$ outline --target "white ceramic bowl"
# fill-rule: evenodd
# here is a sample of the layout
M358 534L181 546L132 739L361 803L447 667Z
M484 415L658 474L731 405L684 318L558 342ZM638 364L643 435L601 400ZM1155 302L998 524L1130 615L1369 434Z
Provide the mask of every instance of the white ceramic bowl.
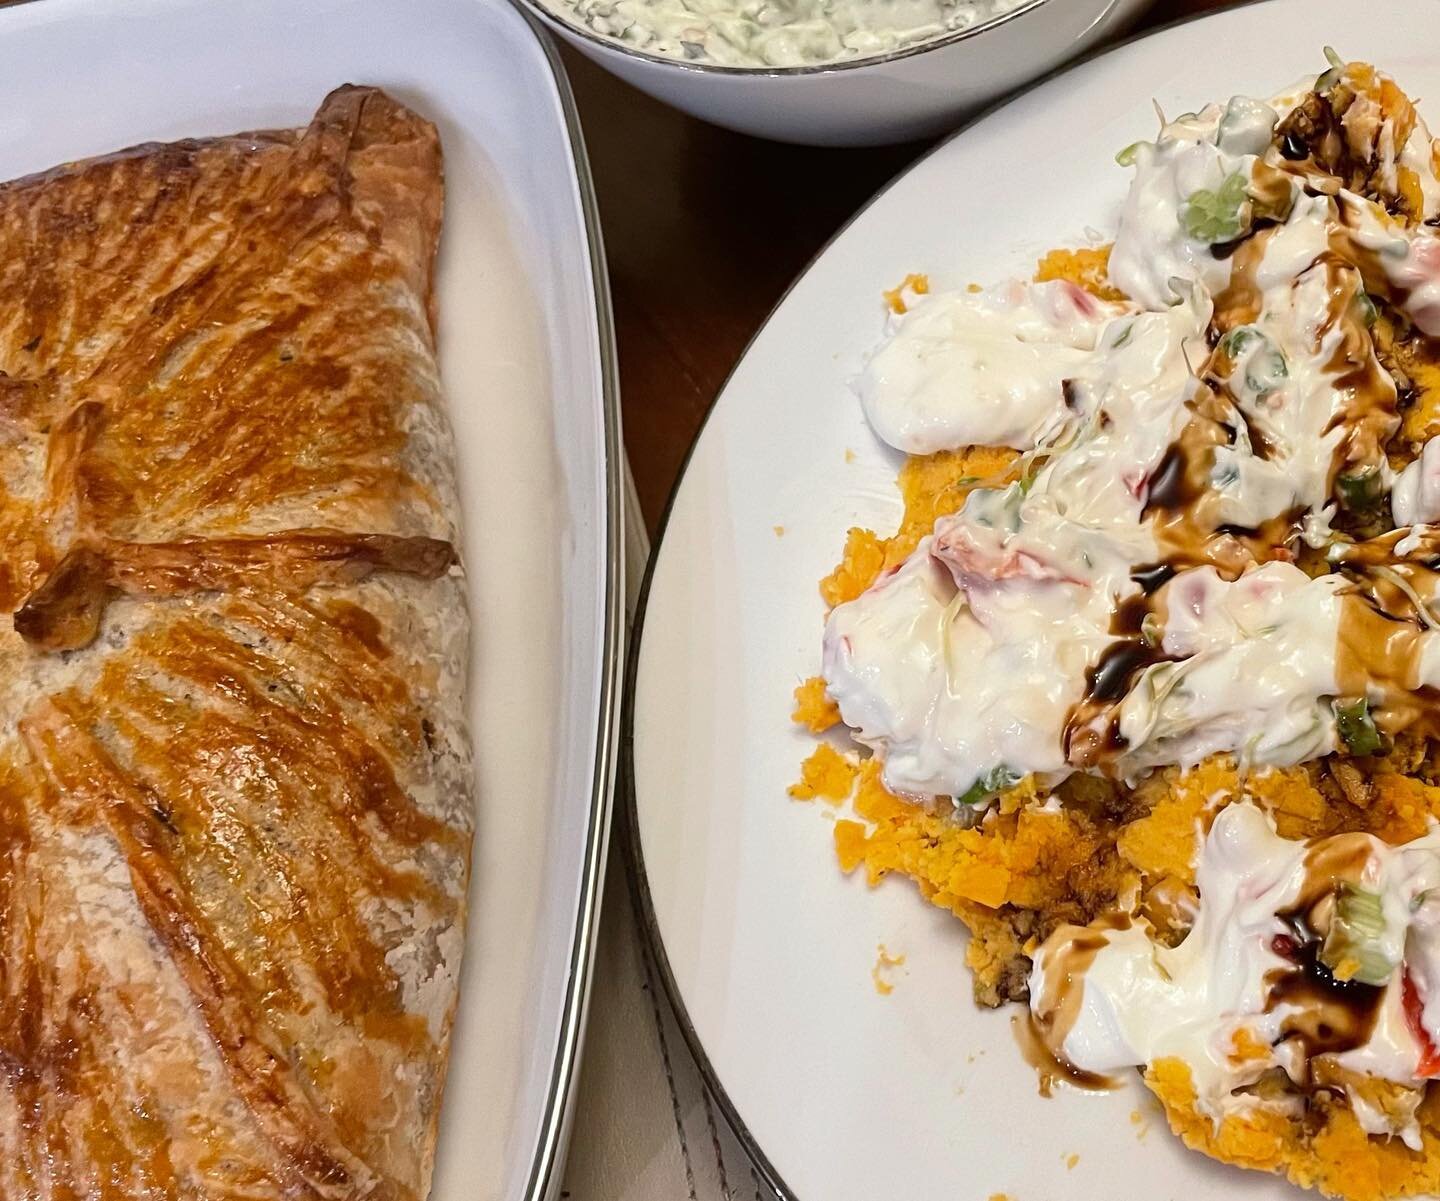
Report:
M927 137L950 130L966 117L1009 91L1035 79L1124 28L1151 0L1034 0L990 21L890 53L820 65L783 68L725 67L671 59L635 49L571 23L546 4L556 0L524 0L552 29L586 56L643 91L696 117L742 132L788 142L835 146L877 145Z

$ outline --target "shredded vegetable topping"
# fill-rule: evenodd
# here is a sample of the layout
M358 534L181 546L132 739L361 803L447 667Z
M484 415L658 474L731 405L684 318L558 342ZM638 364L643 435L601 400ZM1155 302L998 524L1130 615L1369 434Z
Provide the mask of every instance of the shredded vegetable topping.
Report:
M1387 930L1381 895L1343 881L1336 892L1333 915L1318 958L1338 980L1379 986L1387 983L1398 965L1388 954L1383 940Z
M844 563L824 584L823 688L862 757L851 817L835 823L835 845L844 869L904 873L972 930L968 959L980 1003L1023 1002L1042 1077L1088 1087L1138 1067L1191 1147L1355 1201L1440 1192L1440 1108L1428 1082L1440 1073L1440 316L1440 146L1394 80L1329 52L1320 76L1265 99L1237 96L1176 118L1114 156L1132 177L1112 244L1047 254L1034 278L978 287L932 275L925 291L901 288L854 388L876 438L912 456L902 480L908 512L895 537L851 530Z

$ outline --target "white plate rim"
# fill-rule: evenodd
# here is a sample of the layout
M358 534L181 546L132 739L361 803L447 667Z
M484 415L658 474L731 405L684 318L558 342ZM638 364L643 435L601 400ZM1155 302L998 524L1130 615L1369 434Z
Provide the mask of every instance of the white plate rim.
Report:
M691 1019L666 953L646 874L635 785L634 730L638 666L652 581L665 544L669 522L695 454L736 373L781 307L834 243L904 178L978 124L1030 92L1075 69L1173 29L1205 21L1219 14L1264 5L1273 0L1239 0L1219 8L1185 15L1129 35L1069 61L984 108L924 152L884 184L835 229L790 282L752 334L711 401L683 459L658 523L640 586L630 630L620 716L620 768L616 833L626 858L627 876L648 951L688 1050L712 1099L764 1182L780 1201L802 1201L799 1195L785 1181L738 1112Z
M579 907L569 958L569 975L544 1116L525 1194L526 1201L540 1201L558 1191L565 1158L570 1112L574 1100L592 980L617 773L622 667L626 660L625 622L623 450L618 365L612 304L597 200L577 105L554 41L540 20L519 0L507 0L532 31L548 65L563 114L574 167L587 246L596 321L603 415L606 512L604 550L606 565L598 727Z

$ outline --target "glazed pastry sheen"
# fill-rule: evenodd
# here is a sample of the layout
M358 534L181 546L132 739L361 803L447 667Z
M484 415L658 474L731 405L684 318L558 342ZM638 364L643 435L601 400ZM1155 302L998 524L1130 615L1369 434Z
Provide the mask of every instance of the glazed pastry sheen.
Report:
M0 1199L421 1198L427 1193L462 944L472 819L464 686L468 626L455 550L457 509L451 443L435 366L432 276L442 208L441 152L434 127L376 89L344 86L327 97L308 128L139 147L0 185L0 612L0 811Z

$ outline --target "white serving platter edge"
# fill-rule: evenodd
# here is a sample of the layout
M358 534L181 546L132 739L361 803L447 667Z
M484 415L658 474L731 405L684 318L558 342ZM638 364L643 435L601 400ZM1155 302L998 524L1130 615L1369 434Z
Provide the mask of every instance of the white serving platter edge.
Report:
M893 530L901 513L894 478L901 461L870 434L848 383L883 332L880 293L911 271L926 271L937 289L1027 274L1046 249L1101 239L1114 228L1128 176L1111 161L1116 150L1155 131L1152 98L1172 115L1239 92L1264 94L1324 69L1323 44L1390 70L1440 127L1437 0L1374 0L1361 15L1348 0L1265 0L1168 26L1068 69L983 117L899 176L837 234L772 312L719 395L672 498L642 592L622 722L624 812L643 915L683 1028L723 1109L778 1193L789 1201L871 1201L878 1197L1062 1197L1085 1201L1202 1201L1300 1196L1282 1181L1225 1167L1183 1150L1143 1089L1042 1099L1013 1042L1006 1014L973 1007L960 924L895 878L874 889L835 868L825 805L794 804L784 794L814 742L789 724L792 687L817 671L823 606L815 584L837 561L848 526ZM880 944L907 957L891 995L879 995L870 978Z
M559 1192L570 1099L578 1065L608 830L624 598L619 407L603 251L579 126L563 72L545 34L507 0L427 0L422 21L408 0L33 0L0 10L0 179L138 143L306 123L326 91L345 81L379 84L438 124L446 152L447 199L438 284L441 368L456 438L473 624L470 717L476 748L477 829L467 945L432 1195L435 1201L537 1200Z

